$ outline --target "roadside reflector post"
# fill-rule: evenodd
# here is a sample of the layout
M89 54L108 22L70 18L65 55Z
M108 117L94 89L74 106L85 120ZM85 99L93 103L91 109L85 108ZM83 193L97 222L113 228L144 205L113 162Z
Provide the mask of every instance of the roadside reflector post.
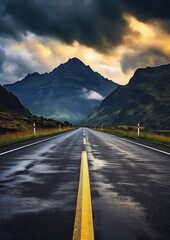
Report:
M59 124L59 131L61 131L61 124Z
M138 137L140 134L140 122L138 122L138 127L137 125L138 133Z
M101 130L103 130L103 124L101 127Z
M33 126L34 137L36 134L36 126L34 121Z

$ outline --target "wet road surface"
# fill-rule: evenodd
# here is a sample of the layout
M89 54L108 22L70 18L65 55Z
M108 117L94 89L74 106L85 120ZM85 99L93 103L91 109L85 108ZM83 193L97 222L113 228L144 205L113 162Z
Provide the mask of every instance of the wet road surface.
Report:
M74 131L62 134L51 139L19 150L0 155L0 239L5 240L35 240L72 239L73 235L75 215L79 181L81 158L82 151L86 151L88 160L91 192L94 230L94 238L100 240L164 240L168 240L170 235L170 155L153 150L128 142L123 139L107 134L88 129L85 129L86 135L86 142L83 141L83 129L81 128ZM164 149L167 154L170 149Z

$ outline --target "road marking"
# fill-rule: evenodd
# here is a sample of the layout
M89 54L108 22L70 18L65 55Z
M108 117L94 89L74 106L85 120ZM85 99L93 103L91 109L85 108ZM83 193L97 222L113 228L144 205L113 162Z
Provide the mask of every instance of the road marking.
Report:
M51 137L47 139L41 140L37 142L25 145L17 148L13 149L0 153L0 156L3 155L16 151L30 146L36 145L36 144L44 142L52 139L58 137L58 134L57 136Z
M169 155L170 155L170 153L169 153L165 151L154 148L143 144L138 143L125 139L121 138L122 140L135 144L149 149L159 152Z
M84 146L86 143L86 138L84 136L83 141Z
M83 151L81 157L81 165L80 174L79 185L77 201L76 212L74 226L73 236L73 240L94 240L94 236L93 219L92 212L91 195L90 188L89 173L88 168L87 155L86 151Z
M111 135L116 138L120 140L123 140L137 145L150 149L164 154L169 155L170 155L170 153L159 149L155 148L142 144L136 142L123 138L116 136L112 134L101 132L104 134L109 134L111 137Z

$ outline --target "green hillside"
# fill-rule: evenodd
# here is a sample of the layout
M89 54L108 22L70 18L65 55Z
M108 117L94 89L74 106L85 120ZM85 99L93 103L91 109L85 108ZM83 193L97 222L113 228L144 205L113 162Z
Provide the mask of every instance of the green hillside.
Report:
M0 112L10 112L15 114L26 115L31 115L31 114L21 103L17 97L10 92L9 92L4 88L0 85Z
M150 67L143 69L138 69L130 80L129 84L125 86L118 86L116 90L103 100L99 107L96 108L85 120L81 122L82 125L95 126L106 125L104 126L123 125L136 125L139 120L143 126L147 128L154 129L170 129L170 64L157 67Z

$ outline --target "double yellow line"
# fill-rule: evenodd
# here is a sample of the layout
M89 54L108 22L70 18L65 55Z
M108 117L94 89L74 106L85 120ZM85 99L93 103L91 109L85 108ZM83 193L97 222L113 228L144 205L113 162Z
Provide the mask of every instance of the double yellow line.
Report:
M73 236L73 240L94 240L94 233L93 222L92 209L91 196L90 187L89 174L87 156L87 152L83 150L81 157L81 162L80 175L78 193L76 211L75 219ZM86 144L86 139L84 136L83 140L83 144Z

